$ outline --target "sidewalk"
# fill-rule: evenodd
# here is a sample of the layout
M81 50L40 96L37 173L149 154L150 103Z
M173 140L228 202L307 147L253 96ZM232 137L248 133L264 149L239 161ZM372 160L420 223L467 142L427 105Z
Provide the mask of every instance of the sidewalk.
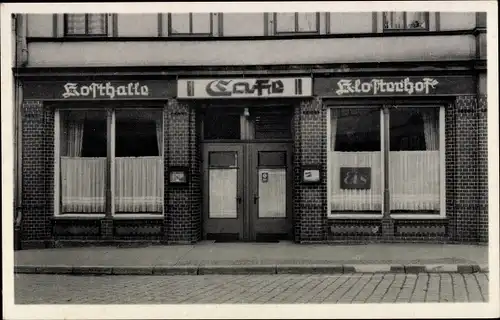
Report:
M315 273L389 272L410 273L433 272L457 272L461 273L488 272L488 247L471 245L409 244L328 245L324 244L302 245L289 242L271 243L215 243L207 241L192 245L178 245L164 246L156 245L134 248L100 247L74 248L64 248L15 251L15 273L82 274L135 275L142 274L182 275L213 274L271 274L294 273L302 274Z

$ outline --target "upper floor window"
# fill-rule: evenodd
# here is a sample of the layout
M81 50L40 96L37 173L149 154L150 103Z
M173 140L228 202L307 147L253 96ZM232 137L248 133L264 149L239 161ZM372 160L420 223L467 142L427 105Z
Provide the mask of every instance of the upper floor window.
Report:
M65 35L72 35L91 36L107 36L107 14L65 14L64 19Z
M213 35L212 13L177 13L175 14L169 14L169 35L204 35L208 36Z
M384 31L403 30L429 30L429 18L427 12L383 12Z
M319 33L319 14L315 13L303 12L299 13L274 13L275 34L298 33Z

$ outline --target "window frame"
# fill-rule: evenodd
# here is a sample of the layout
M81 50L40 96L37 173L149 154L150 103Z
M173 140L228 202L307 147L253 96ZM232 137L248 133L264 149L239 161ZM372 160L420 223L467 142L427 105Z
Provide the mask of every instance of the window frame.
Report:
M108 14L104 13L85 13L85 32L81 34L72 34L68 33L68 16L72 14L63 14L63 36L66 37L105 37L109 36L109 29L110 21ZM105 32L101 34L94 34L89 33L88 28L89 30L89 16L91 15L103 15L105 19L105 23L104 28Z
M430 13L427 11L418 11L423 13L424 14L425 24L426 28L408 28L407 25L407 16L408 12L406 11L400 12L402 11L383 11L382 14L382 31L385 32L415 32L430 31ZM391 15L395 13L403 13L404 28L386 28L386 22L389 22L387 15L387 13Z
M94 107L82 108L56 107L54 111L54 206L54 216L58 218L72 218L76 217L93 218L103 218L107 216L108 212L100 213L61 213L61 188L60 181L61 175L60 165L61 143L61 112L70 111L90 111L94 110L103 111L109 111L106 117L106 122L108 123L107 134L107 146L108 152L106 158L110 163L110 183L111 197L106 196L106 201L105 205L107 206L107 201L111 201L111 212L108 214L114 219L147 218L153 218L162 219L165 214L165 190L166 186L165 173L165 131L164 111L161 107L155 108L153 107L139 108L143 111L152 111L161 112L162 134L161 151L159 156L162 160L162 190L163 204L161 212L149 213L131 213L116 212L115 207L115 194L116 188L115 184L116 168L115 162L116 134L116 112L121 110L134 109L138 109L134 107L121 106L123 107ZM106 189L108 184L108 180L106 180Z
M313 35L320 34L320 13L318 12L307 12L310 13L314 13L316 18L316 22L315 25L316 29L313 31L299 31L299 14L304 12L294 12L295 25L294 26L294 31L278 31L278 14L281 13L290 13L288 12L273 12L272 17L273 31L274 35Z
M193 27L193 11L188 13L184 13L189 15L189 33L181 32L173 32L172 27L172 13L168 13L167 16L168 23L167 26L167 32L169 37L211 37L215 36L214 27L214 18L216 18L216 13L206 12L206 14L209 14L210 28L209 32L199 33L192 33Z
M333 182L331 176L332 159L330 155L331 149L331 115L332 109L353 108L379 108L381 113L381 158L382 164L381 168L382 180L382 190L385 190L386 185L385 176L385 170L386 162L391 161L385 157L386 149L389 151L389 147L386 143L389 137L386 136L385 131L389 129L390 121L389 114L385 115L384 111L384 107L394 108L396 106L373 105L369 106L365 105L354 105L327 105L326 127L327 129L327 167L326 171L327 179L327 218L331 220L338 219L380 219L384 217L385 209L385 201L383 201L381 213L358 213L350 211L336 213L332 213L331 204L331 192ZM445 160L446 148L445 105L437 103L433 104L415 104L397 104L397 108L438 108L439 121L439 156L440 178L440 187L439 192L440 208L439 213L418 213L418 210L413 213L403 213L391 212L389 207L389 216L394 219L446 219L446 158Z

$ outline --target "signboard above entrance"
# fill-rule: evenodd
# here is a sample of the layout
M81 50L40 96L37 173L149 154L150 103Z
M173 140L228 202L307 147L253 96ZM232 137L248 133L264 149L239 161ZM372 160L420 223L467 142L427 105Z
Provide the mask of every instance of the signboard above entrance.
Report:
M175 95L175 81L163 80L158 80L128 81L130 80L100 81L77 80L73 81L26 81L24 85L24 99L51 100L129 100L166 99Z
M189 79L178 80L177 87L178 93L177 98L200 99L259 98L264 98L303 97L312 96L312 78L308 77L302 77L300 78L245 78L223 79Z
M316 78L314 85L314 93L319 96L340 97L396 96L424 96L445 95L472 94L475 92L474 85L473 77L461 76L403 76L401 77L361 77L357 78L353 77L339 78Z

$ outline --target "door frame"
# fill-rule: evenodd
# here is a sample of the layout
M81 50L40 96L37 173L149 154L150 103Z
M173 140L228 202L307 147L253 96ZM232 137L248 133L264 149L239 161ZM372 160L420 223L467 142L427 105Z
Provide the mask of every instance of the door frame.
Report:
M217 233L221 234L238 232L238 241L246 239L247 235L245 231L245 220L244 188L244 171L245 167L244 154L244 149L242 144L226 143L202 143L202 169L203 183L202 194L203 198L202 227L202 238L207 240L207 234L211 233ZM209 165L209 152L216 152L233 151L237 152L237 189L236 194L237 218L210 218L209 215ZM214 232L212 230L219 231Z
M246 213L249 219L248 228L249 239L256 242L258 233L264 234L267 233L271 234L280 231L287 234L287 240L293 239L294 233L293 223L294 221L293 198L293 144L280 142L253 142L246 145L247 149L245 150L248 161L247 170L247 180L245 181L249 187L246 193L246 199L249 203ZM265 218L259 218L259 178L260 180L258 157L260 151L286 151L286 192L285 205L286 214L285 218L277 218L273 217ZM255 203L255 197L257 197L257 202ZM270 170L273 167L269 166Z
M293 142L255 141L239 141L237 142L206 142L201 144L202 152L202 168L203 184L202 193L203 199L202 228L202 238L207 240L207 234L216 233L224 234L238 232L238 241L245 241L256 242L258 230L272 229L272 225L278 225L283 224L287 225L287 240L293 239L294 231L293 188ZM237 195L241 200L237 202L237 218L209 218L209 161L208 157L210 151L238 151L237 165L238 171ZM254 195L258 193L259 174L258 169L258 151L286 151L287 156L286 165L286 217L284 222L282 218L258 218L258 202L254 204ZM265 228L269 222L271 227Z

